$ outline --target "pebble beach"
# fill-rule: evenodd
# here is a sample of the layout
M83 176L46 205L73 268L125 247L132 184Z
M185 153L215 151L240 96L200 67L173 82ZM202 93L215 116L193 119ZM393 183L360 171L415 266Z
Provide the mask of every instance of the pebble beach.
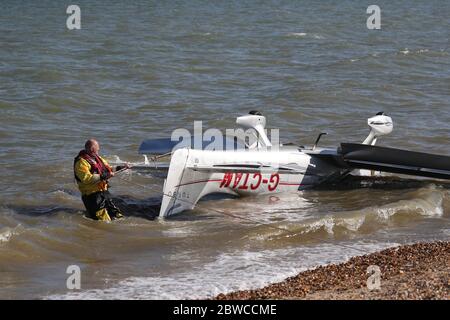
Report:
M302 272L281 282L272 284L260 289L240 291L218 295L215 299L222 300L273 299L355 300L371 300L375 299L390 300L450 300L450 242L419 243L391 248L371 254L354 257L345 263L320 266L315 269ZM367 271L368 266L379 266L381 273L379 289L368 290L367 282L370 275Z

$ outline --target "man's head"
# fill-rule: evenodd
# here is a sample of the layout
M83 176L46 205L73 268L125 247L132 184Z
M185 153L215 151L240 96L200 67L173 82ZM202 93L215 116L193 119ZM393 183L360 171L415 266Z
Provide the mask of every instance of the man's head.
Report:
M86 141L85 146L85 150L87 153L94 154L98 154L99 150L100 150L99 143L94 139L90 139Z

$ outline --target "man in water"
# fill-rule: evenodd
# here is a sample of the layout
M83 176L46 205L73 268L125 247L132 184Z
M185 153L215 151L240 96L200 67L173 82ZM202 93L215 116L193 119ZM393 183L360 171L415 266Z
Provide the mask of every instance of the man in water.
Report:
M89 217L95 220L108 221L115 220L123 217L121 212L114 203L108 189L108 179L114 176L114 172L128 167L128 165L124 166L117 166L114 171L106 160L100 157L98 153L100 149L99 143L93 139L89 139L85 144L85 148L79 152L78 156L74 160L74 174L80 191L82 195L82 199L87 211Z

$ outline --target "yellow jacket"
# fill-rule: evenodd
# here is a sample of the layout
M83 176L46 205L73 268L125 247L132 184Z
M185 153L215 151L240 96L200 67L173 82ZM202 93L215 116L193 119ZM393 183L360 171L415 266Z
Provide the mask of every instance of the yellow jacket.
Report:
M108 185L106 181L100 180L100 175L95 173L91 173L91 166L88 161L80 157L74 164L74 170L75 174L78 179L77 180L78 187L82 195L88 195L94 193L94 192L105 191L108 189ZM107 167L111 168L105 159L101 157L100 158Z

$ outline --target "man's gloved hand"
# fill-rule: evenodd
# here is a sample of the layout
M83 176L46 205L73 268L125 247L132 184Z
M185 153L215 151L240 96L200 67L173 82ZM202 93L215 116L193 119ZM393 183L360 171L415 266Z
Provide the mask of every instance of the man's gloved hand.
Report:
M113 175L113 174L107 171L105 171L100 175L100 179L104 181L105 181L112 177Z

